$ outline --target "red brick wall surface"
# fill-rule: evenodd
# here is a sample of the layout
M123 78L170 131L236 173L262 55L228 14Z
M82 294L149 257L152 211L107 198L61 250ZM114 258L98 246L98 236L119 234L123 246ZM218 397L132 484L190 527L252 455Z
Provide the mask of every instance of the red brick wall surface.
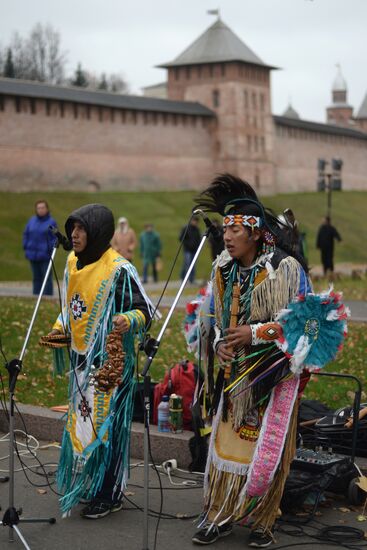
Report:
M276 167L275 174L275 192L315 191L317 187L317 158L322 158L330 162L332 158L339 158L343 160L342 175L343 189L367 190L367 140L363 140L300 130L277 125L274 129L275 134L274 145L275 143L274 158Z
M133 112L82 105L64 104L61 117L60 102L50 102L47 108L45 101L36 100L36 114L31 114L28 100L22 98L20 106L21 112L17 112L14 98L7 98L4 110L0 112L0 190L15 189L19 190L55 187L66 189L73 188L85 188L91 180L95 181L104 189L181 189L202 187L213 175L212 122L209 118L156 113Z

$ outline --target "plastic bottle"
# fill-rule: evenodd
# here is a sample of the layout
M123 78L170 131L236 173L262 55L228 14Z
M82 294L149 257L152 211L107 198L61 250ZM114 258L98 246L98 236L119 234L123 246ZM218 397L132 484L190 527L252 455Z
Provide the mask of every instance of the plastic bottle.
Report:
M169 417L169 396L165 395L164 395L159 405L158 406L158 431L163 432L169 432L170 430Z

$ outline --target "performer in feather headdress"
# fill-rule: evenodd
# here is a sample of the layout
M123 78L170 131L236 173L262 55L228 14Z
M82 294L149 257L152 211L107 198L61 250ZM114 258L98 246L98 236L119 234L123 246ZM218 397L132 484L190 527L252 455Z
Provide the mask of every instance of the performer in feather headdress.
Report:
M134 389L134 341L137 334L144 329L151 316L152 306L144 291L134 267L109 245L114 232L114 219L111 211L101 204L91 204L82 207L72 213L65 223L66 234L74 247L68 258L65 272L63 309L49 336L61 333L71 333L71 353L68 418L64 433L57 477L58 485L63 494L61 506L63 512L67 512L83 498L91 502L82 510L81 515L86 518L97 519L121 508L122 492L126 482L129 464L129 445Z
M297 401L302 375L291 373L287 355L275 345L281 330L279 323L274 322L276 314L298 296L311 291L306 267L302 259L295 257L291 243L283 242L284 231L278 219L262 205L251 186L238 178L225 174L217 178L197 199L198 207L209 212L216 212L223 216L225 250L214 263L212 279L215 308L215 334L214 349L220 362L227 369L220 369L215 395L219 395L213 420L205 478L204 497L204 509L198 531L193 538L195 544L209 544L231 533L232 523L242 521L251 524L250 546L266 547L273 542L272 532L289 467L295 451L297 412ZM234 295L238 290L239 298L236 306Z

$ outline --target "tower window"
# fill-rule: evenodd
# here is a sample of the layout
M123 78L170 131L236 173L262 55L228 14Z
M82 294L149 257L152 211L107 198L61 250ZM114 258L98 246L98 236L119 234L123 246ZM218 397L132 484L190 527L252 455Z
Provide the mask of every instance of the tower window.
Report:
M219 90L213 90L212 94L213 106L215 107L219 107L220 103L220 94Z
M265 100L264 95L262 92L260 95L260 107L261 111L264 111L265 104Z
M209 73L210 77L213 77L214 73L214 65L211 64L209 67Z
M254 109L258 108L257 107L256 93L254 91L252 94L252 104Z
M265 138L263 137L261 137L261 149L262 153L265 153Z
M244 106L246 110L248 107L248 94L247 90L244 90Z
M224 76L225 76L226 72L226 66L223 62L221 65L221 75Z
M251 137L249 134L247 137L247 148L249 152L251 152L252 146L252 142Z
M191 69L190 67L186 67L186 78L189 79L190 79L191 75Z
M174 70L174 76L175 80L179 80L179 68L175 67Z

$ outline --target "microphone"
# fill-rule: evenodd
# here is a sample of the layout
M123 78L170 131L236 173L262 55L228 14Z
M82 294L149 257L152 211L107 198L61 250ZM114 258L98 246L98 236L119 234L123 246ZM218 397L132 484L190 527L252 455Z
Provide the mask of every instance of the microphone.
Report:
M208 217L204 211L200 209L196 209L191 212L194 214L199 214L202 218L208 230L208 233L211 233L214 239L221 239L222 236L219 229L218 229Z
M58 241L66 251L70 251L73 247L71 242L65 236L60 233L56 227L49 225L49 229L54 236L58 239Z

